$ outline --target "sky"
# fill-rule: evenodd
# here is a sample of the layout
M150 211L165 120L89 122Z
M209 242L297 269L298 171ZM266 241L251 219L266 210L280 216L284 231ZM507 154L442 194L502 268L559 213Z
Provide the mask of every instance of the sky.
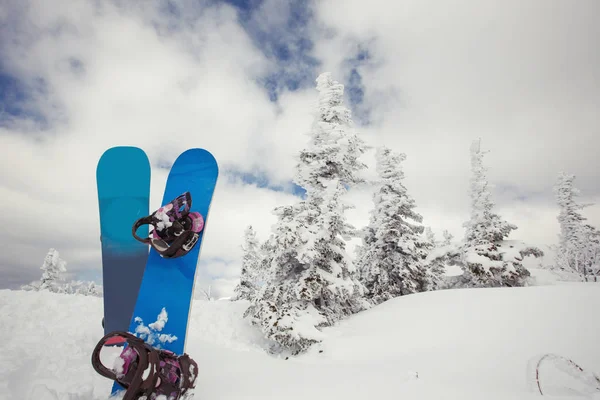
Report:
M352 110L355 131L372 147L363 158L374 175L374 149L381 144L408 155L404 164L405 184L426 224L440 237L445 228L461 239L469 213L470 143L480 137L497 213L519 227L510 237L543 247L556 244L559 227L552 188L560 171L575 174L581 202L596 203L583 211L593 226L600 227L600 54L598 50L600 3L595 0L466 1L404 0L400 1L370 0L277 1L271 0L79 1L56 0L51 8L42 0L4 0L0 5L0 168L0 244L0 288L16 288L41 276L40 267L49 248L56 248L67 263L69 278L102 281L95 168L105 149L126 144L144 149L152 164L151 211L159 207L169 166L180 153L189 148L202 147L214 153L221 170L207 226L196 285L218 296L229 296L239 277L244 229L251 224L261 240L266 239L275 220L272 208L297 201L302 191L292 183L298 152L307 145L317 103L316 77L326 71L345 86L346 105ZM359 228L367 223L372 202L369 186L352 190L347 198L357 206L346 215Z

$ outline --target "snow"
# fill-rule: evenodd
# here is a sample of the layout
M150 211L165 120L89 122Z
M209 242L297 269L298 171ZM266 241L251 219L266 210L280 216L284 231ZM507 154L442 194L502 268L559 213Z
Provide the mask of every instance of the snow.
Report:
M173 206L173 204L167 204L166 206L162 207L154 213L155 218L159 220L157 224L157 229L163 231L161 230L166 229L172 226L172 221L171 223L170 217L168 213L172 210Z
M115 372L117 376L123 375L125 367L125 359L121 357L114 357L113 367L112 367ZM128 354L126 350L123 355Z
M249 303L245 301L195 301L192 308L186 351L199 364L198 379L194 398L219 400L284 398L288 400L325 399L458 399L462 400L533 399L541 396L531 381L531 365L537 362L542 354L557 354L572 360L589 371L600 372L600 343L597 338L600 327L600 283L561 283L546 275L542 278L551 285L534 287L443 290L399 297L357 314L323 330L323 341L301 357L287 359L267 354L264 350L269 344L255 327L242 317ZM0 290L0 311L3 321L0 328L0 400L90 400L107 399L113 383L95 372L90 361L92 350L102 335L102 298L56 293ZM557 399L582 399L577 393L556 387L551 380L546 386ZM544 364L544 371L552 371L552 364Z
M160 344L155 343L158 342L163 344L170 343L178 339L176 336L169 334L161 334L161 332L168 320L168 314L165 308L162 308L155 322L151 323L147 326L145 325L140 317L135 317L134 320L138 325L135 330L136 335L155 347L160 348Z
M149 324L149 328L159 331L163 329L165 325L168 320L168 315L165 308L163 307L160 313L157 318L157 321L153 323Z

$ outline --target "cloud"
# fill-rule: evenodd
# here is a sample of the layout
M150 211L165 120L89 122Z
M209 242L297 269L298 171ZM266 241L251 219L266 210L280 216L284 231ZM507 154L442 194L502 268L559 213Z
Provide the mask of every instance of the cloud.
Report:
M314 80L318 74L317 68L320 62L312 55L314 45L311 39L311 31L316 28L313 24L313 15L312 2L304 0L292 0L285 2L274 0L262 0L255 8L243 9L240 13L240 19L242 25L255 44L269 60L273 61L272 66L262 78L271 98L278 99L280 95L288 90L294 91L300 88L314 87Z
M6 249L0 256L0 264L4 271L27 270L28 281L51 246L58 249L72 272L100 268L99 231L95 171L98 159L107 148L120 145L139 146L146 151L152 163L151 210L159 207L169 165L183 151L192 147L206 148L214 154L223 170L232 165L242 171L259 171L268 175L275 184L289 181L295 152L305 139L303 127L310 123L308 97L304 93L284 94L278 104L272 102L259 81L271 63L254 45L237 21L235 10L225 5L197 8L193 2L180 3L182 18L176 18L176 9L167 14L156 3L130 4L83 2L75 6L68 2L59 2L50 10L43 1L32 1L25 5L17 1L6 4L0 16L7 27L0 40L0 49L4 72L26 89L26 112L5 115L0 126L0 190L1 224L10 227L1 237ZM241 221L266 218L255 213L263 205L274 205L284 194L249 191L239 184L233 189L222 175L212 214L212 244L205 247L206 257L235 256L240 237L231 240ZM38 124L33 115L43 115L46 124ZM226 194L237 189L249 196ZM222 201L229 201L229 208L223 212Z
M454 222L468 219L469 144L481 136L483 149L491 151L484 157L490 183L494 185L493 196L499 208L514 217L522 229L514 235L535 240L556 240L544 232L555 232L557 222L552 187L559 171L565 170L578 175L578 186L590 199L600 195L600 162L596 154L600 144L598 133L600 126L596 111L600 103L600 54L596 49L600 30L595 17L600 11L598 2L533 1L525 3L514 1L496 3L459 0L449 2L405 1L392 4L378 0L371 2L329 0L318 3L316 15L326 29L315 33L316 53L326 69L338 76L349 76L348 60L363 48L370 57L357 67L364 93L363 103L372 113L372 123L360 130L374 145L383 144L408 155L405 165L406 184L429 223L443 219ZM515 210L542 207L531 215Z
M319 72L332 71L334 78L347 84L347 97L354 110L359 134L372 146L383 144L406 154L405 183L425 220L439 236L444 228L461 238L469 210L469 144L481 136L483 148L490 151L484 159L499 214L520 227L514 236L538 244L555 242L558 228L552 186L559 170L576 174L583 201L600 201L597 110L600 105L600 55L596 50L600 29L594 20L600 9L596 1L560 2L504 2L500 4L460 0L450 2L373 0L367 3L356 0L282 3L265 1L238 8L223 3L186 0L174 2L54 2L51 9L42 0L8 1L0 7L0 79L19 103L0 106L0 201L3 251L0 255L0 286L14 286L36 277L48 248L56 247L76 276L100 276L100 253L95 171L98 159L108 147L131 144L145 149L152 163L151 210L159 207L169 166L181 152L191 147L208 148L216 157L222 170L209 219L197 284L206 289L211 283L219 296L227 296L239 274L243 228L252 223L263 240L274 222L271 209L296 199L279 187L290 188L299 150L306 145L318 97L313 84ZM347 215L358 228L366 223L372 203L370 189L366 187L349 194L357 208ZM585 209L592 225L600 225L600 205ZM268 184L258 188L243 176L265 178ZM374 177L373 149L364 157Z

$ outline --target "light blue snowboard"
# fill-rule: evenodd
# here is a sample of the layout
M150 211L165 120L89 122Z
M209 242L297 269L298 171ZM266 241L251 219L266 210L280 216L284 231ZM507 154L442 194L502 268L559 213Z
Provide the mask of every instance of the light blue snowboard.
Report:
M204 227L194 248L184 256L172 259L162 258L155 250L151 248L131 322L128 331L143 339L154 347L169 350L179 355L185 353L185 344L196 270L204 235L207 228L208 214L218 176L218 165L211 153L202 149L190 149L181 154L174 163L169 174L161 206L170 202L178 196L189 190L192 198L192 205L190 211L198 211L204 217ZM113 393L122 389L115 381Z
M104 324L105 334L117 330L127 330L129 326L148 257L148 249L146 245L134 239L131 230L135 221L149 214L150 175L150 164L144 151L136 147L114 147L107 150L99 160L96 172L100 220L103 280ZM140 227L139 234L147 236L148 226Z

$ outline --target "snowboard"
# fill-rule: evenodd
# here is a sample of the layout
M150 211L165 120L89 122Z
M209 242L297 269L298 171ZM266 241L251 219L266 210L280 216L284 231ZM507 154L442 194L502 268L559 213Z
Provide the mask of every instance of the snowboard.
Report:
M190 212L198 211L204 217L204 227L194 248L186 255L176 258L163 258L151 247L128 331L141 338L153 347L168 350L179 355L185 353L185 345L196 271L204 235L207 229L208 215L218 176L218 165L212 154L206 150L194 148L183 152L175 161L168 176L161 206L166 204L185 192L190 192L192 199ZM113 394L123 389L116 381L113 387Z
M121 146L111 148L105 151L99 160L96 172L100 222L103 284L104 318L103 322L105 334L112 331L128 329L148 257L148 247L134 239L131 232L132 226L136 220L149 214L150 176L150 164L145 152L138 147ZM148 226L140 227L139 234L147 236Z

